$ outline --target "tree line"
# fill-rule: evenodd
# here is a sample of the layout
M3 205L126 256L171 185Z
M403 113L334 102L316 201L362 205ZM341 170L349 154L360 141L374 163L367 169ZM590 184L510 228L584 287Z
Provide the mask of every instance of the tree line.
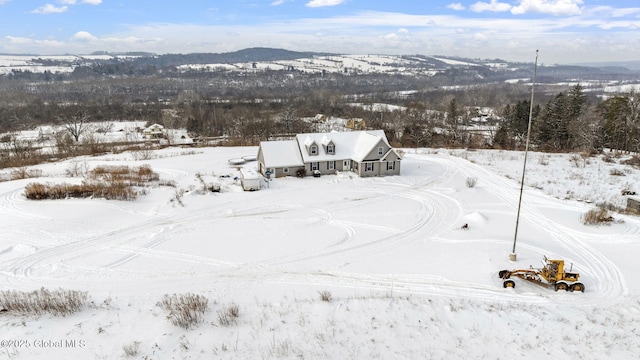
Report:
M596 152L606 148L629 152L640 152L640 96L634 91L607 97L603 101L590 102L582 86L578 84L571 89L557 94L543 105L534 104L531 119L532 123L530 137L532 145L543 151L577 151ZM505 148L515 148L523 146L527 133L531 105L529 100L521 100L514 104L506 106L504 110L504 119L497 132L494 140L496 145Z
M532 108L528 99L530 88L522 84L499 83L443 87L453 72L430 77L415 77L375 74L358 76L302 74L294 81L289 74L280 72L248 75L183 73L179 78L163 77L84 79L80 81L36 80L27 81L16 76L0 77L0 133L8 134L1 139L3 154L30 156L38 145L12 142L11 131L33 129L40 125L59 124L67 131L56 135L56 144L69 155L82 140L81 134L91 122L126 120L146 121L149 125L157 122L168 128L186 128L194 138L225 137L235 144L256 146L259 142L322 129L321 120L309 120L317 114L352 119L362 119L368 128L383 129L395 147L475 147L517 149L524 148L531 111L531 146L540 151L598 151L606 148L636 152L640 150L640 100L634 91L600 98L588 92L580 85L554 93L557 88L549 85L539 88ZM495 114L486 118L482 129L473 126L478 110L484 107L495 108ZM100 144L90 143L91 148L103 148ZM406 93L406 88L418 90Z

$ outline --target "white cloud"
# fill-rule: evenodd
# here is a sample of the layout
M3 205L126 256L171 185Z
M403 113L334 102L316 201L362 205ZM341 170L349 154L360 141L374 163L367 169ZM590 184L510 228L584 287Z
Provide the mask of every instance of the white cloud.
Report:
M98 5L102 3L102 0L58 0L59 3L66 5L75 5L79 3L85 4Z
M615 8L608 6L595 6L591 7L583 8L583 14L603 18L634 17L640 17L640 8Z
M488 38L485 34L479 33L475 33L473 37L475 40L482 41L487 41L488 39Z
M342 3L347 0L311 0L305 5L308 7L319 7L334 6L342 4Z
M274 1L269 5L273 6L277 6L281 5L285 3L285 0L276 0Z
M539 13L555 15L576 15L582 13L582 9L579 5L583 4L583 0L521 0L520 5L512 7L511 12L516 15L528 13Z
M482 2L478 2L472 5L471 5L470 9L475 12L483 12L487 11L494 12L504 12L508 11L513 7L507 3L502 3L497 0L491 0L491 3Z
M393 33L389 33L391 34L384 35L382 38L386 40L390 40L395 41L400 40L400 38L397 34Z
M81 4L98 5L102 4L102 0L58 0L59 4L72 5Z
M640 28L640 18L618 18L611 16L614 9L600 6L598 12L593 13L593 7L586 6L582 16L567 16L560 21L552 16L540 17L489 17L442 15L421 15L401 13L365 11L336 16L282 21L273 20L267 23L227 25L211 25L152 23L141 26L122 27L120 32L96 35L89 27L66 35L64 44L53 42L51 46L45 46L55 35L43 36L39 42L33 38L0 38L0 52L21 53L85 53L98 50L121 51L146 51L159 53L222 52L257 46L283 48L292 50L349 53L439 54L491 58L499 57L519 61L530 61L532 48L545 50L545 61L563 63L610 57L625 59L640 58L640 42L635 29ZM562 44L572 44L578 38L590 39L592 46L575 44L571 48ZM635 13L633 9L626 10L616 9L620 13ZM603 51L593 52L594 47ZM26 45L18 45L21 40Z
M32 46L30 45L35 45L39 47L57 48L65 45L65 43L59 41L46 39L42 40L34 39L23 37L6 36L3 38L13 45L18 45L22 46L27 45Z
M465 10L465 6L460 3L453 3L448 5L447 4L447 8L458 11Z
M35 9L31 11L31 13L40 14L41 14L62 13L67 11L69 7L65 6L57 7L51 4L47 4L43 6Z
M84 31L80 31L75 34L74 33L73 39L77 40L86 41L93 41L99 39L88 32Z

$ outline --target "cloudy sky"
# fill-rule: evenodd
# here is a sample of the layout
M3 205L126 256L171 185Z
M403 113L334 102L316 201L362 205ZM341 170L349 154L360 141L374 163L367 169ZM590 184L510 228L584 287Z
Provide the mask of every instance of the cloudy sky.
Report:
M85 54L100 50L113 52L132 51L145 51L157 53L228 52L250 47L271 47L302 51L315 51L354 54L405 54L448 55L488 59L498 58L515 61L534 61L536 48L540 51L540 62L548 64L630 60L640 60L640 2L634 0L313 0L0 0L0 53L59 54Z

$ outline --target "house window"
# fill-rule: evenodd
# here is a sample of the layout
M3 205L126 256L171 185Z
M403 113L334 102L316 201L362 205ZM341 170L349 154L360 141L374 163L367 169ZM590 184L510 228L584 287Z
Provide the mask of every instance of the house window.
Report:
M316 145L312 145L310 148L310 154L313 155L317 155L318 151L316 150L318 150Z
M378 147L378 155L383 155L384 153L383 154L384 148L382 147Z
M329 144L328 146L327 144L327 154L334 154L335 152L335 146L333 144Z
M317 162L312 162L311 165L311 169L312 171L320 169L319 168L319 163Z
M369 162L365 163L365 171L373 171L373 164L372 162Z
M335 168L335 161L331 161L327 162L327 170L334 170Z
M387 163L387 170L394 170L395 168L395 163L394 161L390 161L388 162Z

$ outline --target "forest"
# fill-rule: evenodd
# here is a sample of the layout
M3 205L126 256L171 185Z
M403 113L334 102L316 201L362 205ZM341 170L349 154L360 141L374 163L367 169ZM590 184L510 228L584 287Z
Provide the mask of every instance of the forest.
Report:
M184 128L193 139L224 138L227 145L256 145L261 141L286 137L298 133L318 131L315 123L308 120L317 115L363 120L367 128L384 129L393 147L449 147L522 149L529 134L531 148L541 151L558 152L575 151L593 153L608 149L630 152L640 151L640 100L634 90L606 94L586 90L578 81L557 83L556 68L543 68L541 80L532 87L530 83L505 81L508 76L525 76L526 69L516 74L505 74L486 68L447 68L434 74L414 73L369 73L351 74L269 70L257 72L200 71L177 71L174 66L160 67L157 63L120 61L79 66L69 73L16 71L0 76L0 160L3 167L31 161L37 162L37 141L19 141L15 132L52 124L62 125L66 131L54 135L60 157L106 145L91 143L91 137L79 136L94 122L134 120L160 124L167 128ZM491 109L490 115L480 113L486 108Z

